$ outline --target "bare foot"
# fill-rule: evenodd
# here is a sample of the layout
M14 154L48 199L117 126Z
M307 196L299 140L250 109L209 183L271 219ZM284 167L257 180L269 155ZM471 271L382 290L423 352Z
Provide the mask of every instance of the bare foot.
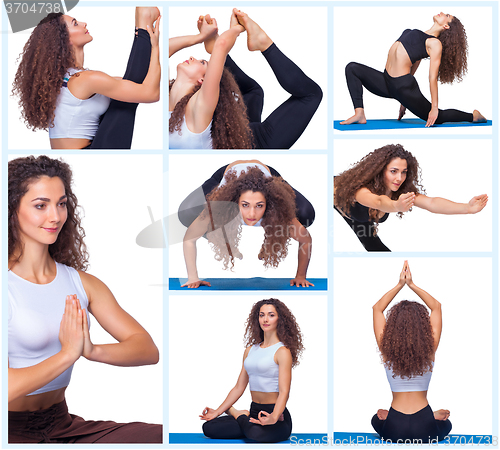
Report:
M207 38L204 42L205 49L207 53L211 54L215 43L220 34L216 33L213 36L208 39ZM198 20L197 25L199 31L201 31L201 27L204 19L208 24L212 24L213 20L209 14L205 15L207 16L200 15Z
M153 28L153 23L157 20L160 15L160 10L156 7L136 7L135 14L135 24L136 28L141 28L146 30L148 24L152 30Z
M390 411L383 409L379 409L377 412L377 417L381 420L386 420L388 415L388 412Z
M487 120L478 110L474 110L473 113L473 122L482 123L487 122Z
M233 416L235 419L242 415L250 416L250 412L247 410L238 410L233 407L231 407L227 410L227 414Z
M450 415L450 411L448 410L441 409L434 412L434 416L436 420L443 420L443 421L448 419Z
M364 108L356 108L355 110L355 114L351 117L348 119L341 122L339 123L342 125L347 125L355 123L364 124L366 124L366 118L364 112Z
M241 11L234 8L233 12L237 18L239 23L246 29L247 33L247 46L249 51L265 51L273 42L265 32L261 28L256 22L249 18L249 16Z

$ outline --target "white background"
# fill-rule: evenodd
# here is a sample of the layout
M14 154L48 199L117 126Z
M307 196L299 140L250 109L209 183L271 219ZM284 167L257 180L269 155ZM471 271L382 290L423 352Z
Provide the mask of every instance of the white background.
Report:
M171 155L169 159L169 215L174 218L170 223L170 233L173 238L169 245L170 277L187 277L182 246L182 238L186 228L177 221L177 211L182 201L193 191L202 185L218 168L240 159L256 159L276 169L287 182L305 196L315 208L316 216L314 223L308 228L313 240L312 256L307 274L309 278L326 278L328 245L327 240L327 209L329 205L327 199L327 163L325 155L286 155L264 154L232 155L225 152L220 155L196 155L196 166L192 163L194 155ZM239 247L243 255L243 260L235 260L234 271L223 270L223 264L214 260L214 254L205 238L200 238L197 242L197 264L199 277L234 277L241 278L261 277L274 278L292 278L296 276L298 243L291 239L288 256L276 269L270 268L266 270L257 257L263 242L263 227L242 226L242 238ZM181 233L173 233L180 229ZM185 177L188 170L189 176Z
M492 434L492 321L491 262L489 258L465 258L455 259L439 258L410 258L409 263L414 283L442 302L443 330L428 394L428 400L432 410L445 409L451 410L452 434ZM392 397L384 368L381 362L373 330L372 306L388 291L397 285L404 258L336 258L334 264L334 294L335 298L334 313L334 430L340 432L371 431L370 420L378 409L389 409ZM402 300L420 300L406 285L388 307Z
M77 7L70 11L69 15L80 21L85 22L93 40L85 46L85 54L84 67L88 69L97 70L104 72L111 76L123 76L133 41L135 22L135 7L86 7L81 0ZM139 105L137 110L132 148L151 149L161 149L163 144L163 109L162 98L159 103ZM8 105L9 138L8 143L10 149L51 149L47 131L41 130L34 132L27 128L22 120L16 98L9 94ZM11 88L18 65L16 61L31 33L32 29L9 35L8 46L8 84ZM160 40L160 56L164 53Z
M247 13L269 36L283 53L295 63L308 76L323 89L323 100L304 133L292 148L297 149L327 149L327 115L328 84L327 75L328 60L327 43L327 7L245 7L241 6L241 10ZM280 85L264 57L258 52L248 52L245 33L241 33L230 53L231 57L242 70L260 84L265 94L262 118L264 119L290 96ZM216 19L220 34L229 28L229 21L233 6L225 7L199 6L195 7L169 8L169 37L198 34L197 21L200 15L209 14ZM192 56L198 59L209 59L210 55L206 53L203 44L180 51L171 57L169 78L175 78L177 65ZM310 36L314 36L314 43L311 43Z
M468 112L478 109L487 119L492 119L492 9L488 7L458 7L441 3L437 3L431 7L399 6L381 7L377 6L357 8L351 7L335 7L333 27L334 31L334 62L333 69L334 109L334 120L344 120L351 116L354 112L345 77L345 67L351 60L384 72L388 50L405 29L419 29L423 31L430 29L433 23L433 16L440 12L449 13L459 18L466 30L469 49L468 72L461 83L445 84L438 83L440 109L453 108ZM367 119L397 119L400 105L394 100L378 97L364 89L364 105ZM422 93L430 102L429 77L429 59L423 59L415 75ZM492 133L489 127L432 128L432 134L479 134ZM383 134L398 133L402 130L382 130ZM407 111L405 118L415 118L413 114ZM428 135L430 130L417 130Z
M495 199L492 191L491 164L491 140L403 140L373 139L371 140L344 140L335 142L334 163L335 174L339 174L353 165L370 152L389 143L399 143L416 158L422 171L422 183L429 197L441 197L457 202L466 203L475 196L488 193L490 199L485 208L475 215L451 215L433 214L420 208L414 208L400 219L394 214L390 214L386 222L379 224L379 236L384 244L392 251L491 251L492 203ZM355 234L337 211L334 212L334 251L365 251Z

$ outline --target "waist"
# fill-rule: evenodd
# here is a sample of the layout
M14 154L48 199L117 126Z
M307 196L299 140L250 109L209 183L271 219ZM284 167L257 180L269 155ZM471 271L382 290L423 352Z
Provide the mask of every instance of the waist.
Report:
M269 392L251 391L251 393L252 401L256 403L263 404L269 404L273 403L273 404L277 401L279 394L278 392Z
M92 141L90 139L78 138L50 138L50 144L52 149L82 149L87 148L91 145Z
M44 410L52 408L52 407L65 401L65 394L66 386L55 390L39 394L31 395L19 398L9 403L8 406L9 414L12 412L32 412Z
M400 412L404 414L413 414L419 411L424 408L428 405L427 396L427 391L415 391L413 392L393 392L393 399L391 405L391 407Z

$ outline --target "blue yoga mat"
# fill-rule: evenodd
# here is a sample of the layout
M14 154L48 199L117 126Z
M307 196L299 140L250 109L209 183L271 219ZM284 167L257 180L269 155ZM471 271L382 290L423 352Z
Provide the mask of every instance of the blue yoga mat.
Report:
M290 286L290 282L291 278L264 278L256 277L254 278L208 278L203 280L211 282L211 287L201 286L196 289L180 288L188 280L185 278L169 278L169 290L188 290L192 291L205 290L209 291L220 290L293 290L295 291L300 290L306 293L312 291L327 290L327 278L307 278L308 281L315 285L307 288Z
M395 129L418 128L425 128L426 122L420 119L404 119L400 120L392 119L387 119L383 120L367 120L366 124L339 125L341 121L334 121L334 129L344 131L367 130ZM433 126L433 128L453 127L488 126L492 126L492 121L490 120L483 123L459 122L451 122Z
M377 433L357 433L335 432L334 435L334 445L348 446L351 445L372 445L389 444L390 442L381 439ZM439 445L454 445L458 447L462 446L475 444L492 445L492 435L459 435L453 434L446 437L444 440L439 442ZM395 442L393 442L394 445L399 445ZM402 445L400 442L399 446Z
M254 443L256 442L248 439L211 439L206 437L201 433L169 433L169 444L227 444ZM316 442L319 446L320 443L325 444L327 443L327 434L300 434L292 434L289 440L280 442L280 444L297 445Z

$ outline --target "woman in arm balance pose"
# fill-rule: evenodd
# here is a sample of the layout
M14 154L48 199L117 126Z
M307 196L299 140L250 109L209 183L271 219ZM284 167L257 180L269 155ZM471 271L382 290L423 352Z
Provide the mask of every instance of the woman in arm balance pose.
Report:
M435 354L440 341L442 326L442 317L441 304L425 291L414 284L407 260L405 261L398 284L384 295L373 307L373 317L374 331L393 396L391 407L389 411L381 409L372 417L372 425L382 438L394 442L410 440L429 442L442 440L451 432L450 411L443 409L433 412L427 401L427 392L435 362ZM394 298L406 284L428 307L416 302L404 300L396 304L387 312L387 321L383 314Z
M402 146L398 144L385 146L375 150L363 158L351 168L343 172L334 178L334 208L341 213L367 251L390 251L382 242L377 235L377 224L386 221L390 213L397 213L400 218L414 206L424 209L432 213L453 215L460 214L476 214L486 206L488 199L486 194L474 197L467 203L456 203L443 198L426 196L421 181L421 172L416 158Z
M225 269L234 267L234 258L243 258L238 249L242 226L262 226L265 232L264 241L258 257L266 267L276 267L288 254L288 246L291 238L299 242L297 274L289 284L304 287L314 286L305 278L312 251L312 239L306 228L313 223L315 215L314 208L305 197L283 180L276 170L256 160L239 160L221 168L207 181L184 200L179 209L179 220L188 228L183 241L184 255L189 279L183 286L190 288L197 288L201 285L211 286L209 282L200 280L196 266L196 241L205 234L215 253L215 259L223 262Z
M284 303L276 299L258 301L253 307L247 321L245 334L247 347L243 357L243 365L236 384L224 401L216 410L206 407L200 417L206 421L203 425L203 432L208 438L229 439L246 438L259 442L278 442L288 439L292 430L291 416L286 407L290 390L292 368L299 364L298 360L303 350L302 335L294 316ZM250 410L236 410L233 405L243 394L249 383L252 400ZM226 416L219 417L225 412Z
M355 111L354 115L340 124L345 125L356 123L365 124L366 120L363 103L363 87L379 97L394 98L401 103L398 120L403 117L407 108L426 123L426 127L447 122L486 122L485 118L475 109L472 114L453 109L442 110L438 108L438 80L442 83L451 83L462 80L467 71L467 56L468 50L467 39L464 27L458 18L441 12L433 17L433 25L425 32L415 29L406 29L389 50L384 73L353 61L346 66L346 79ZM422 59L430 57L429 81L431 96L431 103L422 95L414 75Z
M19 103L24 121L30 129L48 129L52 149L109 149L131 148L137 103L151 103L159 100L160 92L159 27L160 15L157 7L137 7L135 18L136 31L132 48L125 73L123 78L113 77L99 71L84 69L84 48L93 39L87 28L87 24L69 16L58 13L51 13L37 25L24 48L13 86L13 93L19 96Z
M170 56L181 49L203 42L207 51L211 55L209 61L191 58L178 65L177 80L171 80L169 106L171 115L169 128L170 148L225 148L288 149L295 143L307 126L319 105L323 94L318 85L304 74L301 69L283 54L260 26L246 14L234 8L230 22L230 29L218 36L217 22L208 15L199 17L198 22L199 35L170 38ZM243 72L228 55L238 35L243 31L247 31L247 43L249 51L260 51L271 67L281 85L291 96L263 121L262 116L264 93L259 84Z
M8 284L9 317L8 328L8 383L9 443L38 443L42 442L63 443L162 443L162 426L137 422L125 424L108 421L89 421L68 413L64 392L69 384L74 363L81 357L93 361L119 366L137 366L157 363L159 358L158 350L151 337L139 323L121 308L106 285L95 277L85 272L88 258L79 216L77 199L72 190L72 175L70 167L66 163L43 156L10 160L8 171L8 255L9 261ZM104 345L93 344L89 334L89 312L93 315L102 327L116 339L117 343ZM94 398L97 410L100 399ZM90 389L87 385L78 389Z

